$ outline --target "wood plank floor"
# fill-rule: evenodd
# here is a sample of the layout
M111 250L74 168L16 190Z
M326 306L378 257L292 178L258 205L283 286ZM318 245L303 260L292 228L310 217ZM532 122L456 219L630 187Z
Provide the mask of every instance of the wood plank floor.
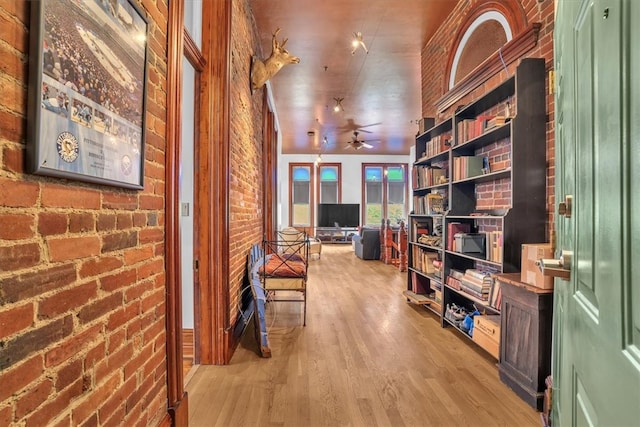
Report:
M300 303L268 304L269 338L273 358L265 359L259 357L253 329L248 329L229 366L200 366L188 383L190 426L208 426L540 426L539 416L499 380L495 361L473 343L450 328L441 328L438 318L423 308L408 304L402 295L407 275L378 261L362 261L355 257L350 245L324 245L321 259L310 260L307 326L302 328Z

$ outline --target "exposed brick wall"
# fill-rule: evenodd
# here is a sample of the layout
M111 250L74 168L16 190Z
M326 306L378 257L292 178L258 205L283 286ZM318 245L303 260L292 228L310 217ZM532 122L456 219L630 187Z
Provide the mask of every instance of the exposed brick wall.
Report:
M424 46L422 52L422 117L436 117L438 122L453 115L454 106L441 114L437 113L435 104L448 90L447 62L450 54L457 47L453 45L457 34L465 23L468 15L481 4L483 0L461 0L429 41ZM537 46L526 53L525 57L541 57L545 59L547 71L553 69L553 44L554 2L548 0L541 2L534 0L512 0L520 5L526 16L526 24L537 23L542 24ZM546 141L547 153L547 199L549 228L553 227L554 185L554 164L555 160L554 137L554 111L553 94L549 94L547 78L547 137ZM502 71L457 102L455 106L465 104L477 98L479 94L497 85L508 75ZM501 194L487 199L481 199L481 208L504 207L504 199ZM508 65L509 76L513 73L519 61ZM494 189L485 186L479 189L485 195ZM488 152L489 157L499 158L500 153ZM497 192L505 191L501 185ZM496 201L495 205L488 200Z
M233 32L231 50L232 55L231 78L230 169L230 203L229 207L230 223L229 237L230 245L229 263L230 287L230 318L232 325L238 317L241 292L250 292L242 288L248 253L252 244L261 241L263 233L263 200L262 131L263 93L267 88L258 89L252 95L249 84L251 56L263 57L254 18L248 0L233 1L232 18Z
M0 4L0 125L0 425L158 425L167 412L166 391L164 236L164 162L165 140L167 0L142 0L139 4L151 19L144 191L135 191L25 174L24 161L27 122L26 115L30 0L2 0Z

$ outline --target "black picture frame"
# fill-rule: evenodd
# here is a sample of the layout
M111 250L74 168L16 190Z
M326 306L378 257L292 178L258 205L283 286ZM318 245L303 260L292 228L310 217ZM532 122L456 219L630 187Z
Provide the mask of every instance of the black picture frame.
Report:
M148 62L148 19L136 5L128 0L40 0L31 2L27 144L27 171L31 173L133 189L142 189L144 184L145 127Z

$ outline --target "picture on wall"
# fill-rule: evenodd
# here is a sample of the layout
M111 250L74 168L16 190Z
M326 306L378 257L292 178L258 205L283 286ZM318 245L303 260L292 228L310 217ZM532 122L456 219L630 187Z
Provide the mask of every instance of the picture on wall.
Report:
M128 0L40 0L31 2L31 30L29 72L29 117L27 151L27 169L32 173L136 189L143 188L144 145L148 21L142 12Z

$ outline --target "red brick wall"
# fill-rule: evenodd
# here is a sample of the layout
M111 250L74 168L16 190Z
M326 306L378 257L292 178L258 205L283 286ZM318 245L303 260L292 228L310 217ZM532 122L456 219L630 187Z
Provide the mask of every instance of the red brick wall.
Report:
M480 0L461 0L431 39L425 45L422 52L422 117L437 117L437 122L452 115L454 106L442 114L437 114L435 103L448 91L448 77L446 68L449 57L456 48L454 45L455 37L465 24L468 16L484 1ZM545 57L547 71L553 68L553 37L554 1L522 0L513 0L522 10L526 16L526 26L532 23L538 23L542 24L537 46L526 53L525 57ZM554 187L554 169L553 165L555 160L554 139L554 109L553 96L547 89L547 113L549 118L547 124L547 161L548 165L547 182L548 220L551 228L553 221ZM504 70L490 79L483 85L455 104L456 106L467 103L476 98L477 94L495 86L506 77ZM493 189L480 190L485 192L487 197L482 199L482 208L504 207L504 197L487 196ZM509 73L513 73L518 60L508 66ZM488 155L498 158L500 154L496 152ZM504 188L500 187L499 192L504 192ZM491 203L495 199L495 206ZM511 0L502 0L506 2Z
M262 129L263 93L267 87L251 93L249 82L251 55L264 58L262 53L253 16L248 0L233 1L232 20L233 33L232 38L230 149L230 197L229 214L230 222L229 239L230 243L229 266L230 284L230 313L232 325L239 313L239 300L241 292L251 292L242 288L247 258L251 245L261 241L263 234L263 170Z
M167 0L142 0L141 5L151 20L147 129L144 190L134 191L24 174L28 59L29 1L15 0L0 2L0 169L0 425L157 425L167 412L166 391L164 235L164 180Z

